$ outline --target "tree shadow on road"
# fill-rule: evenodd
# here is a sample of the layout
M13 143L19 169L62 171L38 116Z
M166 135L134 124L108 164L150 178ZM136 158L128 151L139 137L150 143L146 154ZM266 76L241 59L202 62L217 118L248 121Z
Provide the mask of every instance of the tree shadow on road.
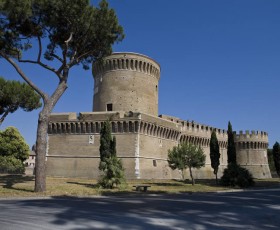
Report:
M280 196L279 191L271 192L264 190L257 191L234 192L207 194L195 194L191 195L185 194L142 194L131 196L123 196L119 197L115 196L104 197L82 198L57 197L47 200L35 200L21 201L19 205L25 208L37 210L38 209L45 213L52 213L49 224L58 229L69 225L74 227L66 229L216 229L220 230L225 229L276 229L280 226L279 213Z

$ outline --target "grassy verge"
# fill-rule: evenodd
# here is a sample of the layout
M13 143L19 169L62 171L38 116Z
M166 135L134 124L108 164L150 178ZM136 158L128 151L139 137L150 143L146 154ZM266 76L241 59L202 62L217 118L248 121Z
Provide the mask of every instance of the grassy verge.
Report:
M57 178L47 177L47 191L44 193L34 193L33 190L35 181L33 176L11 175L0 175L0 198L13 197L34 197L38 196L42 197L47 196L85 196L123 194L129 195L137 193L132 185L141 184L151 185L150 186L148 193L185 193L208 192L212 192L230 189L228 188L216 185L215 180L197 180L193 187L189 181L184 182L176 180L129 180L126 185L118 189L109 190L107 189L102 189L97 186L97 181L88 179L64 178ZM256 180L256 185L254 186L258 188L263 187L267 187L279 185L279 179L268 179L266 180Z

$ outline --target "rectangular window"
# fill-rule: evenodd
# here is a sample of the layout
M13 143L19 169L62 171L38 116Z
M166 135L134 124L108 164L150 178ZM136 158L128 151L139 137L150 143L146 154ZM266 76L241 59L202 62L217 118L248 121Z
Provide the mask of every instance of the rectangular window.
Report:
M156 167L157 167L157 161L155 160L153 160L153 166Z
M113 106L110 102L110 104L107 104L107 111L113 111Z

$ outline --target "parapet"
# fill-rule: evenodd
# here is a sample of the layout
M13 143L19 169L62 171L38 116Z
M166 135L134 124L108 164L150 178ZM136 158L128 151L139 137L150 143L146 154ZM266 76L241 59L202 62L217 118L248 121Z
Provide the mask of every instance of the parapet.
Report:
M95 77L102 75L106 72L119 70L134 71L140 72L156 77L159 81L160 75L160 65L154 60L144 55L136 53L123 52L121 53L114 53L110 56L106 57L101 61L99 61L93 64L93 68L92 70Z
M266 132L260 131L251 131L246 130L244 134L243 131L239 131L239 134L236 134L236 132L234 132L235 142L267 142L268 144L268 134Z
M73 112L69 112L71 113L52 113L50 117L50 122L63 121L70 121L77 120L77 114Z

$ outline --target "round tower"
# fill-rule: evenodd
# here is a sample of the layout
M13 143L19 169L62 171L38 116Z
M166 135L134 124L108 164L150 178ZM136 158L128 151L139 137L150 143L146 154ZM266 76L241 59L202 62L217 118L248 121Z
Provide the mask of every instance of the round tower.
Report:
M160 76L160 67L158 63L149 57L135 53L114 53L107 57L102 61L93 64L94 87L93 108L93 112L104 111L127 111L140 112L155 116L158 116L158 84Z
M248 169L250 171L254 178L271 178L271 175L268 163L267 153L268 143L268 136L266 132L252 131L251 132L247 131L244 134L241 130L238 134L234 133L234 136L236 148L236 157L237 163L243 167Z

